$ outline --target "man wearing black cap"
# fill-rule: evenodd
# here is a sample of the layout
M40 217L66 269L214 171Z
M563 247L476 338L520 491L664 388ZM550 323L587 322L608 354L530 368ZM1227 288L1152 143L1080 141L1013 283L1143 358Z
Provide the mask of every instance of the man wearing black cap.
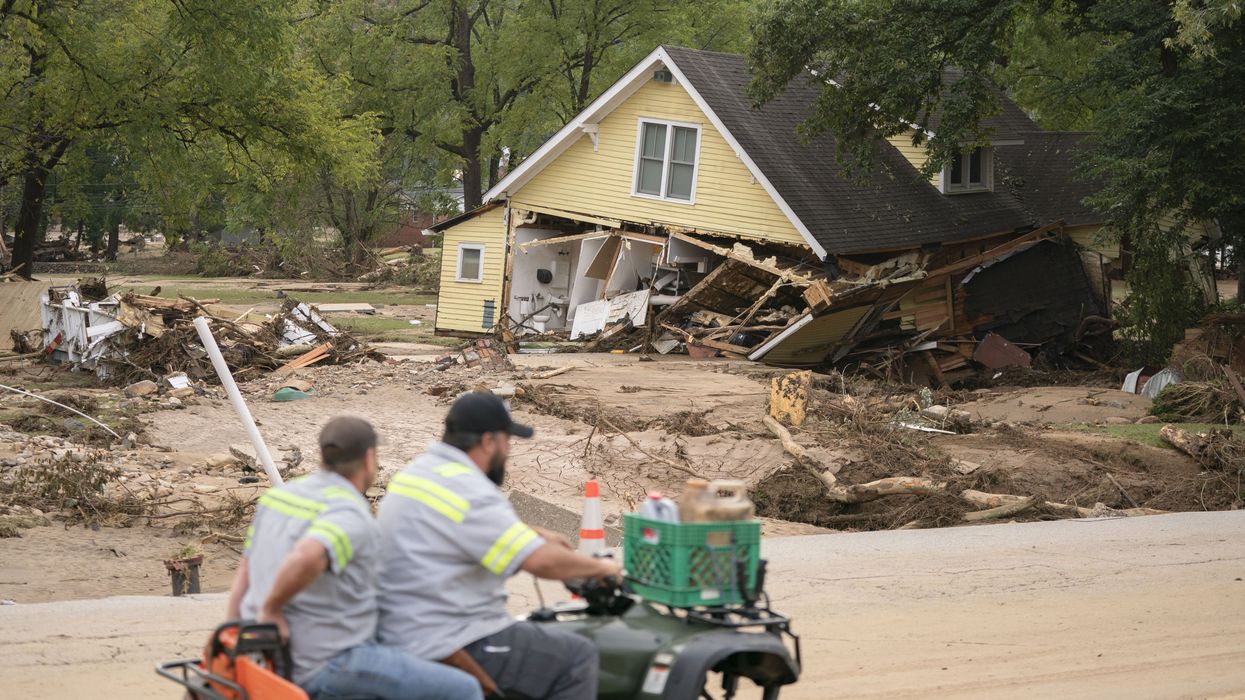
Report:
M378 617L376 577L380 554L379 532L363 494L375 479L378 470L376 433L366 420L340 416L327 423L320 434L321 470L269 490L261 497L229 599L228 616L275 622L289 643L293 664L293 680L305 689L311 698L372 698L378 700L477 700L482 696L477 682L469 675L447 666L417 659L399 650L374 643Z
M503 401L489 393L469 393L458 398L446 416L444 436L391 480L378 514L382 538L379 641L401 647L418 658L450 661L475 672L486 692L507 697L587 700L596 697L599 659L595 647L581 636L528 622L518 622L505 610L505 580L520 570L554 580L616 576L622 571L614 561L583 556L571 550L567 540L522 523L501 491L511 437L532 437L532 428L514 422Z

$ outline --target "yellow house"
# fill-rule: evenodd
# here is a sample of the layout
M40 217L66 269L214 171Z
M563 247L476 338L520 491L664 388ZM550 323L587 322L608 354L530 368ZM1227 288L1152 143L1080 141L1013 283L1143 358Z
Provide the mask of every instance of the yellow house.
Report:
M822 87L812 76L794 81L778 99L756 110L745 92L750 76L741 56L659 46L485 194L485 206L432 227L443 234L441 288L435 325L438 333L467 335L505 331L512 334L559 332L574 337L591 334L625 314L640 324L650 310L672 306L722 264L724 252L746 246L748 254L772 260L778 278L800 269L833 279L843 270L861 270L910 250L926 256L958 246L984 246L1062 221L1087 241L1102 219L1078 202L1088 191L1072 180L1069 157L1082 135L1041 132L1016 106L1005 100L1003 112L986 122L994 137L990 146L973 150L930 180L919 175L925 152L902 136L879 146L876 171L868 184L842 177L831 137L802 142L795 132ZM829 326L851 328L868 315L856 309Z

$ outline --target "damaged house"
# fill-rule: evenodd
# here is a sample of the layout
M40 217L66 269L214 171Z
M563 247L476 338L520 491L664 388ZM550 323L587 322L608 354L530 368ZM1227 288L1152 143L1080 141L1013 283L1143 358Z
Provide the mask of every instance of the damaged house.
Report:
M1090 190L1073 177L1073 162L1082 134L1043 132L1009 100L989 122L993 143L973 150L930 180L918 174L927 154L907 134L880 145L874 171L867 185L842 177L833 139L826 135L804 144L795 131L819 93L815 79L793 82L782 97L756 110L745 93L750 77L742 56L660 46L485 194L486 205L432 227L443 234L442 280L436 319L437 333L455 335L498 334L507 342L550 337L620 341L614 347L650 346L660 353L684 347L692 354L724 353L788 367L853 362L866 367L902 358L938 378L973 361L992 366L1028 363L1032 351L1091 354L1094 335L1109 335L1110 268L1119 252L1094 238L1103 218L1080 203Z

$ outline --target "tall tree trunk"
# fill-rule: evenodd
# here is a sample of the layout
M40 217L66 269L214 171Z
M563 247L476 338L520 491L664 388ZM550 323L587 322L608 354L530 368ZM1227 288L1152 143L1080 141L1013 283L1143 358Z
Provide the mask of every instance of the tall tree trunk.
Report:
M477 127L464 130L463 137L464 165L462 173L462 178L464 194L464 210L469 211L478 207L482 204L483 188L483 169L481 161L481 147L483 132Z
M12 255L12 266L20 276L28 280L32 278L33 254L39 235L39 226L42 219L42 212L46 190L48 172L37 163L33 167L29 167L23 177L23 188L15 231L15 237Z
M591 90L591 78L596 61L596 57L591 44L593 37L589 37L583 56L583 64L580 74L579 84L574 99L572 114L578 114L587 105Z
M85 226L84 221L80 219L78 222L73 249L75 252L79 250Z
M105 255L105 259L109 261L116 261L119 245L119 234L120 222L117 220L110 223L108 239Z
M1237 271L1237 282L1236 299L1239 304L1245 304L1245 254L1242 254L1243 250L1236 253Z
M1232 261L1236 270L1236 299L1239 304L1245 304L1245 207L1234 207L1224 216L1220 217L1218 221L1222 234L1221 243L1225 248L1230 245L1232 250Z
M459 104L470 105L475 91L475 71L472 50L474 19L467 4L455 1L451 6L451 42L458 53L455 79L451 88ZM483 131L478 114L471 108L472 121L462 130L461 156L464 161L462 180L464 195L464 210L469 211L482 204L483 172L480 149Z

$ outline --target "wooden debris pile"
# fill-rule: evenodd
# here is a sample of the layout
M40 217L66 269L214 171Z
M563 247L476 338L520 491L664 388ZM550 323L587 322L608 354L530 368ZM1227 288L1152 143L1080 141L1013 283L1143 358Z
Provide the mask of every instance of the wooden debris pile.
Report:
M504 347L489 339L478 339L469 342L459 350L440 356L435 365L438 370L444 370L454 366L460 365L473 368L480 367L491 370L514 370L513 365Z
M761 420L791 458L791 468L776 473L773 478L797 482L776 495L762 490L762 511L773 505L768 500L797 497L822 503L800 505L823 512L828 503L836 514L807 520L823 526L852 523L897 528L931 527L1009 518L1029 514L1053 518L1138 516L1163 513L1157 509L1139 506L1108 471L1107 478L1129 507L1116 507L1095 501L1092 507L1052 499L1042 493L1014 494L983 490L983 486L999 484L978 464L940 454L905 428L916 428L908 406L870 396L832 395L830 410L837 415L831 441L836 449L859 452L863 458L823 457L828 452L803 445L792 432L824 412L827 392L811 386L811 374L805 371L772 378L769 411ZM939 420L944 428L964 429L972 418L965 412L934 403L919 411L920 419ZM856 472L860 479L846 478L843 460L861 459L875 467ZM928 404L934 395L927 389L912 402L919 406ZM813 430L824 435L829 424L821 420ZM892 506L861 507L885 501ZM955 430L931 429L935 433L951 433Z
M418 246L396 246L387 248L371 251L375 265L373 269L357 276L357 280L361 282L378 282L387 281L402 276L403 272L412 267L420 250Z
M216 376L191 321L198 316L206 317L230 369L240 381L289 364L300 367L316 363L339 364L377 356L368 346L327 323L313 306L288 298L279 313L270 318L249 312L240 314L217 305L215 299L169 298L132 293L109 294L103 280L86 280L77 285L49 288L42 301L42 350L51 360L96 373L101 379L121 385L145 379L157 380L176 372L184 372L190 379L214 382Z
M1185 375L1195 374L1199 366L1210 364L1213 372L1214 365L1221 364L1230 367L1238 373L1245 374L1245 313L1214 313L1203 317L1197 326L1186 330L1184 340L1174 348L1171 365L1181 369Z

